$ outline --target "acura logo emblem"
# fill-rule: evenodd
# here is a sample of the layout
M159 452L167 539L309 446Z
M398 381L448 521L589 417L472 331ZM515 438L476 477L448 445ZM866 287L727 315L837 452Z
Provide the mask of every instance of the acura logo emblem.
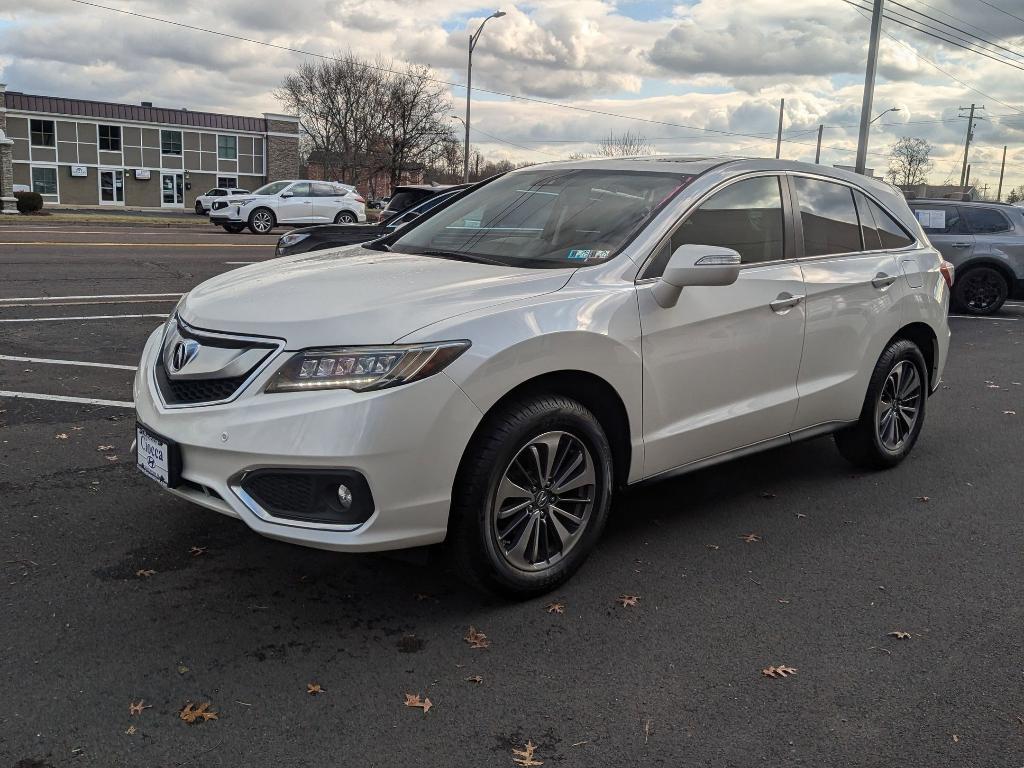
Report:
M192 339L181 339L175 344L172 351L170 363L170 368L171 372L176 373L180 371L190 362L195 358L201 345L196 341Z

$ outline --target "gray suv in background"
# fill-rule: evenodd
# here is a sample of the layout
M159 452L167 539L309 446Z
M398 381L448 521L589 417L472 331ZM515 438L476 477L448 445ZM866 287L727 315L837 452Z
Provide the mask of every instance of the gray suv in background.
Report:
M930 200L919 199L907 201L931 241L947 260L955 265L955 279L951 296L953 308L957 311L974 315L985 315L997 312L1006 300L1024 298L1024 209L1005 204L981 202L961 202L944 199Z

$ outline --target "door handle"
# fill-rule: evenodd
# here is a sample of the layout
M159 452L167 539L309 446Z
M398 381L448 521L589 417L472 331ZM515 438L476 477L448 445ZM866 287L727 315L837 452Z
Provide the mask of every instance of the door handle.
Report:
M771 301L769 305L772 310L778 313L784 313L790 309L798 305L805 297L804 295L794 295L787 292L782 292L775 300Z
M951 247L958 248L967 248L971 246L971 243L967 242L955 242L951 244Z
M896 278L895 276L890 276L883 272L879 272L871 282L874 287L878 289L884 289L889 287L895 282Z

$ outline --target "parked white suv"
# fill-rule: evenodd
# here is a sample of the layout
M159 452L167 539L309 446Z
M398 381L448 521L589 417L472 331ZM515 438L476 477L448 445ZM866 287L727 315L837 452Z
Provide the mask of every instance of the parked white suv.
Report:
M372 243L275 259L217 276L193 289L145 345L134 386L139 469L177 495L232 517L271 538L330 550L365 551L445 543L454 562L474 581L505 593L535 595L562 582L583 562L602 532L615 488L673 475L803 438L833 433L841 453L860 466L892 468L910 452L922 430L928 395L937 389L948 350L947 304L953 276L894 187L824 166L782 161L655 158L563 162L514 171Z
M206 215L210 211L214 201L219 198L225 198L232 195L245 195L249 194L248 190L240 188L218 188L212 189L197 197L195 203L195 211L197 215Z
M247 227L255 234L269 234L278 224L299 225L330 223L354 223L366 221L365 200L352 186L338 183L310 180L287 180L268 183L251 194L234 195L214 201L211 207L210 221L230 232L240 232Z

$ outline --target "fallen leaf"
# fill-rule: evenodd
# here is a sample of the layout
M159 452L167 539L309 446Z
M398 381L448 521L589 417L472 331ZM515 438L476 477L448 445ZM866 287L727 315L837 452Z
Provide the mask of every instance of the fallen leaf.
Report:
M465 678L466 681L478 684L482 684L484 678L480 675L473 675Z
M97 448L98 451L108 451L112 450L116 447L112 445L98 445Z
M784 678L797 673L797 669L784 665L778 666L770 666L762 670L762 674L767 677L774 678Z
M564 614L565 610L564 604L557 602L552 602L546 606L546 611L550 614Z
M767 499L772 499L776 498L776 494L769 492L764 491L759 494L760 498Z
M647 745L652 730L651 728L652 722L650 718L645 719L643 731L644 735L644 741Z
M779 598L777 601L782 604L789 604L791 601L787 599L783 599Z
M104 457L107 461L111 462L115 462L119 459L117 455L107 455Z
M761 542L762 538L758 535L753 533L749 533L739 537L747 543L752 543Z
M957 734L953 734L952 737L952 741L955 743L959 743L959 737Z
M204 554L207 549L207 547L192 546L190 550L191 555L194 557L200 556L200 555Z
M467 634L464 639L469 644L471 648L478 649L484 649L489 648L490 642L485 633L478 631L472 626L470 626Z
M69 439L67 433L59 433L55 435L55 439L61 440L65 440Z
M429 698L423 698L418 694L405 693L405 707L421 708L425 715L433 705Z
M79 431L83 429L83 427L81 426L73 426L71 427L72 431Z
M919 496L915 499L919 502L921 502L926 503L930 501L930 497L926 496Z
M988 383L987 388L994 389L999 389L1000 387L999 385L995 384L989 384Z
M151 708L152 705L145 705L143 700L139 700L138 702L130 702L129 709L129 715L137 715L142 713L144 709Z
M137 730L135 726L131 724L125 732L126 735L133 735L135 734Z
M798 519L805 518L807 517L807 515L803 513L795 513L795 514Z
M138 569L135 575L138 577L147 578L157 573L157 571L150 569Z
M896 630L888 633L888 636L894 637L898 639L911 639L912 636L909 632Z
M640 599L640 596L624 594L615 600L623 607L632 607L637 606Z
M326 692L319 683L309 682L311 683L307 683L307 693L311 695L321 694Z
M432 595L427 593L415 593L415 597L417 601L425 601L430 600L436 602L438 602L436 598Z
M1005 415L1016 415L1016 411L1012 410L1004 410L1003 413Z
M180 665L177 667L177 671L179 675L183 675L188 673L190 671L188 667L184 665Z
M709 549L714 550L718 550L721 548L717 545L713 544L707 544L705 546Z
M513 757L513 761L519 765L524 766L538 766L543 764L543 761L537 760L535 758L536 745L532 743L530 739L522 750L512 748Z
M193 724L197 722L218 719L218 713L209 710L210 702L205 702L196 707L191 702L187 702L185 706L179 711L179 718L188 724Z

